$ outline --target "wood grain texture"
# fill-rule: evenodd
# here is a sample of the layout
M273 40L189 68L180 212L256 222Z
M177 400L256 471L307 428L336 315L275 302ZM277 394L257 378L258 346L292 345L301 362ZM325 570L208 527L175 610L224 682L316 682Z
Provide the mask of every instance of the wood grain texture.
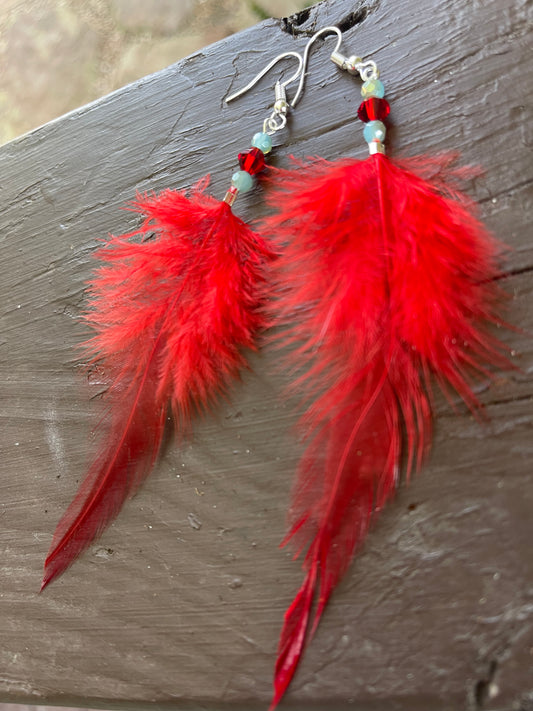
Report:
M486 223L510 248L504 281L511 298L507 318L523 330L501 334L515 352L520 371L500 376L481 392L491 421L485 426L439 401L434 451L423 472L382 515L347 577L336 593L282 708L292 709L447 710L527 710L533 703L533 535L532 420L533 242L531 238L531 64L525 64L531 45L530 9L524 0L478 1L328 0L288 21L266 21L41 128L0 148L1 461L0 532L0 701L100 706L106 708L263 709L269 700L277 640L283 613L301 580L300 566L276 546L284 533L284 512L299 449L290 431L297 414L279 397L282 386L274 353L264 349L224 404L196 427L194 441L180 447L170 439L151 479L105 534L61 580L39 597L40 572L55 524L77 488L93 446L89 434L98 410L93 391L77 373L75 346L87 336L78 319L97 241L110 232L123 232L136 225L136 217L119 209L139 191L185 187L211 171L213 194L222 198L239 153L262 123L272 98L269 80L235 104L223 105L223 96L242 85L271 57L283 50L303 50L308 36L323 25L338 24L346 31L345 50L377 60L392 108L391 155L459 149L465 162L482 164L487 173L470 187ZM356 116L359 82L330 66L325 49L314 52L306 92L272 161L287 166L288 155L365 155ZM240 199L236 211L249 219L263 211L260 189Z

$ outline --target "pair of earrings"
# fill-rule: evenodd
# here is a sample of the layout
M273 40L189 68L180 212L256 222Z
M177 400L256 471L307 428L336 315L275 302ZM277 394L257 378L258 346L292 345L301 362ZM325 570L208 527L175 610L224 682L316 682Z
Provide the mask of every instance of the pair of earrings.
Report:
M90 360L103 362L108 383L105 439L76 497L57 526L45 566L43 587L60 575L109 523L150 472L160 448L169 401L180 433L189 431L193 415L210 408L246 364L242 349L255 349L259 333L273 321L282 327L282 339L299 374L294 387L307 405L300 424L306 447L295 478L288 538L299 551L307 549L303 563L305 579L285 617L280 640L271 710L277 705L293 677L311 627L312 635L328 600L366 534L373 514L380 510L396 489L402 457L406 456L407 473L419 467L431 440L432 378L446 391L455 390L474 412L480 405L471 387L476 376L488 376L492 368L510 366L503 346L487 330L498 319L498 246L471 213L471 205L455 184L468 173L451 169L452 156L424 157L392 162L385 155L384 141L389 108L376 64L340 53L341 31L331 26L314 34L302 55L290 51L274 59L248 86L227 100L241 96L285 56L298 59L298 69L287 81L277 83L274 108L248 150L238 156L240 166L222 202L206 195L207 178L193 187L189 194L170 190L140 199L132 206L146 218L136 232L114 238L96 254L103 263L89 288L91 306L86 318L96 334L86 345ZM295 105L302 94L310 49L318 37L335 32L338 41L331 57L335 64L362 79L362 102L358 110L370 155L366 160L308 161L275 173L267 200L275 211L254 231L231 211L237 195L251 188L272 147L272 135L285 127L289 105L285 89L293 80L300 83L291 105ZM279 285L272 307L267 306L273 283ZM268 235L277 235L280 244L274 249ZM129 240L135 234L147 239L138 243Z

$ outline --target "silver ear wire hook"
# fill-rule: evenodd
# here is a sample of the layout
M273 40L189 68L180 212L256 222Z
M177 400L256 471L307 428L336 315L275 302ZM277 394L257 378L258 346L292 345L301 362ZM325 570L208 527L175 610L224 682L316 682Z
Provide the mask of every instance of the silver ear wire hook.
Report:
M379 78L379 72L376 63L371 60L364 62L361 58L354 55L349 57L344 56L339 50L342 42L342 33L340 29L335 26L327 26L316 32L309 40L305 48L303 58L303 70L300 79L297 91L291 104L294 107L300 99L303 91L311 47L318 38L325 34L337 34L337 40L335 48L329 57L336 65L352 74L359 74L363 81Z
M304 62L303 58L298 52L292 51L287 51L277 56L265 67L244 87L236 92L225 98L225 102L228 103L248 92L251 89L279 62L288 57L293 57L298 59L299 66L296 72L289 78L282 82L276 82L276 90L279 86L279 92L284 95L286 100L286 95L285 88L291 83L297 80L303 70Z
M342 33L336 26L328 26L316 32L309 40L305 48L303 58L303 70L300 79L297 91L292 102L292 106L296 105L300 99L303 92L309 57L310 50L315 41L321 36L326 33L330 34L333 33L337 34L337 42L333 54L338 53L342 40Z
M243 95L256 85L260 80L264 76L279 62L288 57L293 57L298 59L298 69L292 76L282 82L278 80L275 85L275 101L272 114L264 120L263 131L271 135L285 126L287 121L287 114L289 106L295 104L287 102L286 88L289 84L297 80L303 70L303 58L298 52L292 51L287 51L277 56L250 81L245 87L225 98L225 102L228 103Z

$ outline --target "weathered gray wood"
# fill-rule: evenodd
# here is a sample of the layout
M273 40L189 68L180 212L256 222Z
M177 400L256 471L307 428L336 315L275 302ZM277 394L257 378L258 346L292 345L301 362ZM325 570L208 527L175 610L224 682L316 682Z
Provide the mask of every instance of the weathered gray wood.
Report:
M38 596L42 563L56 522L75 491L92 447L88 434L97 410L76 370L74 346L87 335L78 319L97 241L109 231L123 232L135 224L135 217L118 209L138 191L187 186L210 170L213 194L222 197L239 153L262 122L272 96L269 82L227 108L221 100L280 50L302 50L310 34L321 26L340 23L346 31L345 49L378 60L392 106L391 152L411 155L454 148L487 171L471 188L486 223L511 247L504 284L511 296L508 319L525 330L502 334L515 351L520 371L500 376L481 393L491 419L485 426L439 402L434 451L422 474L388 507L334 598L285 701L286 709L524 710L533 704L532 415L532 282L530 113L531 99L530 28L525 0L478 1L337 0L326 2L285 23L267 21L0 148L1 371L2 405L0 532L0 700L123 708L262 709L267 704L281 618L301 579L300 566L276 546L283 535L285 506L298 451L290 431L297 415L281 400L274 356L267 350L257 356L228 401L196 428L194 441L181 447L171 440L151 479L110 528L60 581ZM356 116L359 82L335 70L324 49L313 54L306 92L273 162L286 166L289 155L365 155ZM248 219L263 211L260 190L239 201L237 211Z

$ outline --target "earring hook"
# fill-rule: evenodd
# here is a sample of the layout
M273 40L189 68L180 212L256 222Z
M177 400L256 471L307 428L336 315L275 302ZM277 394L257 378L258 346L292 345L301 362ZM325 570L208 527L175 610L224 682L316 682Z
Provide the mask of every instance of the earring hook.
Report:
M318 38L327 33L332 34L333 33L337 35L337 42L333 54L338 53L342 42L342 32L335 26L327 26L316 32L309 40L305 48L303 56L303 69L297 90L293 100L292 105L294 107L300 99L303 92L308 64L310 51L312 46Z
M238 98L246 93L251 89L279 62L288 57L293 57L298 59L299 65L297 70L293 75L283 82L276 82L276 95L278 92L278 86L281 96L285 96L285 88L292 82L297 80L303 70L304 62L303 58L298 52L292 51L287 51L277 56L250 81L246 86L229 96L225 98L225 102L228 103ZM293 102L290 102L292 107Z
M343 70L347 70L351 74L359 74L363 81L380 78L376 63L371 60L364 62L361 58L354 55L347 58L339 52L342 41L342 32L337 26L327 26L316 32L309 40L305 48L303 58L303 70L300 79L297 91L291 105L294 107L300 99L304 88L311 47L318 38L327 33L331 35L332 33L337 35L337 40L335 48L331 54L330 59Z

